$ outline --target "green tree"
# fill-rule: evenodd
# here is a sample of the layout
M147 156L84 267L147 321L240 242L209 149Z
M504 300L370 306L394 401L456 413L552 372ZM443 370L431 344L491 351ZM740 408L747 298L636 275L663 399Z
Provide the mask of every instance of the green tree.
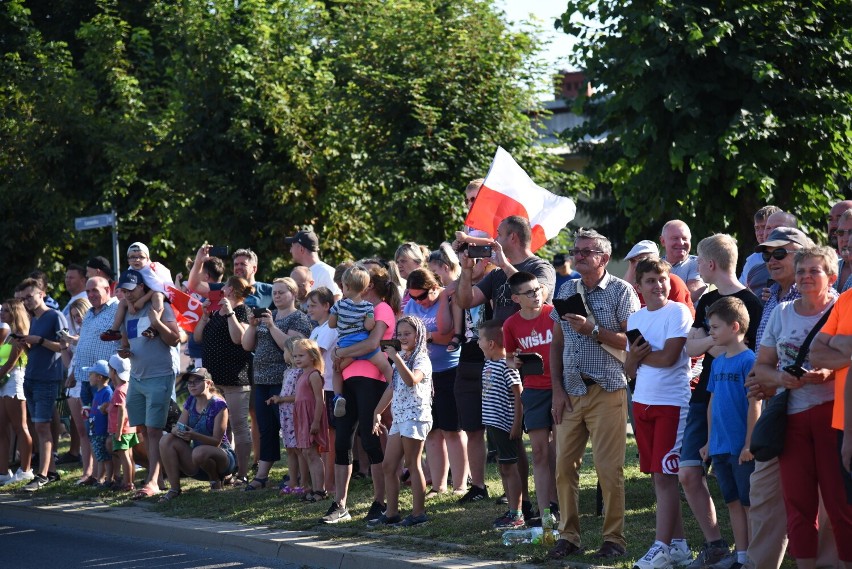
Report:
M709 4L698 0L670 1L571 0L558 26L579 39L573 61L584 69L597 91L593 97L579 100L577 105L590 119L581 127L567 134L569 140L581 145L592 161L587 172L594 182L607 187L629 221L628 240L655 235L664 221L678 217L689 223L696 238L721 230L732 232L751 242L752 212L769 202L799 215L808 230L824 231L828 203L843 194L838 182L847 178L852 161L852 73L848 62L852 56L852 14L846 1L738 0ZM591 139L606 142L589 145Z

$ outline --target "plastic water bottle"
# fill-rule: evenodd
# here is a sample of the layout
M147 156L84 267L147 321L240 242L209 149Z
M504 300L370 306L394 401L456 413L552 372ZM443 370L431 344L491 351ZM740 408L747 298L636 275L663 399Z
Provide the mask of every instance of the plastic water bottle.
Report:
M520 544L535 543L541 540L542 532L542 528L532 528L509 530L503 533L502 538L504 545L508 546L512 546Z
M542 533L541 542L544 547L548 549L554 546L555 540L553 531L554 527L554 519L549 508L545 508L541 517L542 527L541 525Z

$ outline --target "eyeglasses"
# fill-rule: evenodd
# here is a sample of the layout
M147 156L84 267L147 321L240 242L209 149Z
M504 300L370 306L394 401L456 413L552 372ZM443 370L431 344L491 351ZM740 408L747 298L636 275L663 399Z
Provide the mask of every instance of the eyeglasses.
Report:
M568 252L571 256L578 257L578 256L587 257L591 256L595 254L603 254L604 252L600 250L586 249L570 249Z
M430 291L429 292L428 290L423 292L423 293L419 295L415 295L410 293L410 298L416 301L421 301L425 300L428 296Z
M529 289L531 290L521 292L514 293L520 296L525 296L531 299L535 298L542 289L542 287L538 287L534 288Z
M778 260L782 260L788 256L792 252L785 249L776 249L771 252L764 251L761 255L764 262L768 262L772 259Z
M838 229L834 232L836 236L843 237L852 233L852 230L844 230Z

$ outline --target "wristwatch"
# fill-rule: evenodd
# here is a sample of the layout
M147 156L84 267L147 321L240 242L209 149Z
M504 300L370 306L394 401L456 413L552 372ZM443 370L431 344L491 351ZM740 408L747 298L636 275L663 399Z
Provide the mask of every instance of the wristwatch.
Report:
M598 338L599 336L599 325L595 324L591 333L591 335L592 339L599 343L600 343Z

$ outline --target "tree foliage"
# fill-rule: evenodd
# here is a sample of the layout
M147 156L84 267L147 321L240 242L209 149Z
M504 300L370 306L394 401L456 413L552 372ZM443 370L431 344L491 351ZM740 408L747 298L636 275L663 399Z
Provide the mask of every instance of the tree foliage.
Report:
M573 0L557 25L579 39L574 62L584 68L597 93L577 103L590 120L567 136L591 157L588 174L597 185L608 187L620 210L629 220L628 237L632 240L652 236L667 219L684 218L698 238L718 230L738 233L750 242L753 211L768 202L798 214L808 229L823 231L829 202L841 195L852 164L852 11L846 1L738 0L710 3L699 0L671 1Z
M529 33L512 31L488 0L361 2L297 0L153 0L145 3L113 0L7 1L0 5L0 189L4 198L4 223L0 228L0 250L6 269L0 277L6 289L35 265L51 270L110 250L107 230L74 233L73 218L116 209L122 245L140 239L176 273L201 242L252 247L261 257L261 277L269 278L290 262L282 237L308 224L319 233L327 261L378 253L390 256L398 243L411 239L434 246L459 225L462 217L461 191L469 179L484 175L497 144L507 148L539 183L559 191L560 176L551 167L553 160L533 147L537 136L526 110L534 107L537 44Z

